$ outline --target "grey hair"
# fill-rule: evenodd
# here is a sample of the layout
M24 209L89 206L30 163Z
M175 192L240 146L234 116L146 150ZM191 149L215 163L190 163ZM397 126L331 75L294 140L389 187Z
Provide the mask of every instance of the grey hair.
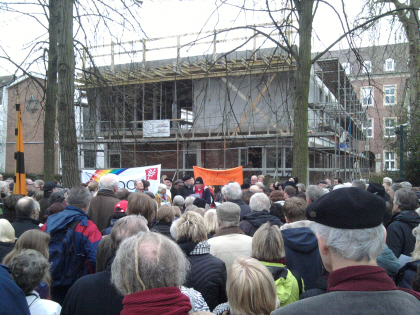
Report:
M256 193L250 198L249 205L252 211L269 211L271 204L269 197L266 194L262 193Z
M394 183L396 184L392 184L390 189L395 193L397 191L402 188L402 185L399 183Z
M414 192L408 189L403 188L398 190L397 190L394 195L394 200L395 204L397 204L401 210L414 210L418 208L419 204L418 198Z
M9 188L9 183L5 181L0 181L0 191L4 190L2 189L6 187Z
M160 192L164 190L167 190L167 186L164 184L159 184L158 187L158 192Z
M222 187L221 192L224 197L230 200L240 200L242 197L242 190L240 185L236 182L231 182L233 183L228 183L228 184Z
M9 269L10 268L12 277L17 285L19 286L26 295L36 288L42 281L46 279L49 273L50 265L47 259L40 253L34 250L30 249L23 249L20 253L11 258L8 264Z
M319 186L317 185L309 185L306 189L306 197L312 202L313 202L317 200L325 194L327 193Z
M184 206L185 202L184 198L180 195L176 195L172 200L173 201L173 205L176 206L180 207L180 208Z
M340 229L327 226L317 223L313 223L311 226L312 231L319 237L323 239L331 253L339 257L355 261L361 261L365 259L369 261L378 257L384 246L385 229L382 224L374 228L360 229Z
M354 187L364 190L366 190L366 183L364 181L360 180L354 180L352 183L352 187Z
M193 211L198 208L196 205L190 205L186 207L184 213L189 211Z
M113 250L117 250L120 244L124 239L132 236L140 232L148 232L149 230L148 225L148 221L141 215L132 214L119 219L115 223L111 230L110 237L112 242L111 247L112 245Z
M303 183L299 183L295 186L299 188L304 192L306 192L306 187Z
M177 244L165 236L158 233L149 232L147 233L140 233L124 240L117 251L115 259L113 263L111 272L112 276L111 281L122 295L126 295L141 291L158 288L169 287L179 287L185 282L187 274L189 270L189 263L181 249Z
M195 198L191 196L187 196L189 197L185 198L185 207L188 207L189 205L193 205L194 199L195 201Z
M67 203L68 205L76 207L82 209L82 208L86 208L89 204L91 200L91 195L89 191L86 187L80 186L75 186L68 192Z
M51 205L56 202L60 203L62 203L66 200L65 193L63 191L54 191L50 196L48 200L50 206Z
M36 210L36 205L34 199L33 199L29 197L24 197L20 199L17 202L15 207L17 215L20 216L30 217L31 216L33 211Z
M383 180L384 184L386 182L390 184L391 186L393 182L393 180L389 177L384 177Z
M118 176L114 174L108 174L100 178L100 188L103 189L114 190L119 184L118 180Z

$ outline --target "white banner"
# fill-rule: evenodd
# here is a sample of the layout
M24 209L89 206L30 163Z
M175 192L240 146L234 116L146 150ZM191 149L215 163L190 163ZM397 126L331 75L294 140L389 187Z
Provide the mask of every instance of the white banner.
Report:
M170 135L170 120L148 120L143 122L143 137L169 137Z
M134 180L139 180L144 179L150 182L149 192L150 191L155 194L157 193L159 182L160 184L161 170L161 165L146 166L134 168L118 169L96 170L82 170L82 182L86 183L92 180L99 182L101 177L110 174L114 174L118 176L119 184L119 188L127 188L131 192L135 191Z

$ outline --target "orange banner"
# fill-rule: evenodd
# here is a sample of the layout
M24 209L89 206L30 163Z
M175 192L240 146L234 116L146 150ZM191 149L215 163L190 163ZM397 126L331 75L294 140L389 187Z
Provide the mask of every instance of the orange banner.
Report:
M197 167L193 165L194 173L194 178L202 177L205 185L224 185L232 181L237 182L241 185L243 184L243 168L242 166L235 168L224 170L214 170Z

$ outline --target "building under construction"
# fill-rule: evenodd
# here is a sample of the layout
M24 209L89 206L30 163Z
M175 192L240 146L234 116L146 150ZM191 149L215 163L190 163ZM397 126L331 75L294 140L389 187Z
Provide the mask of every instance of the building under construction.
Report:
M288 177L292 174L293 102L295 63L291 57L279 48L257 48L257 35L250 40L251 48L220 53L216 48L228 40L216 38L215 31L210 41L201 43L213 49L210 53L192 56L182 56L182 36L164 38L166 42L172 39L177 42L160 48L154 43L163 38L138 41L140 48L135 50L133 42L100 46L111 51L106 53L109 63L96 68L84 61L85 72L77 77L82 96L76 121L80 154L80 168L90 169L109 168L124 168L156 164L162 164L162 173L171 176L181 177L186 172L192 173L192 165L213 169L225 169L243 165L245 177L254 174L266 174L281 178ZM319 60L312 71L309 99L309 158L309 183L328 177L338 176L346 180L359 179L368 175L369 163L364 154L364 138L362 125L366 118L359 100L338 59ZM132 61L118 64L114 61L115 55L129 54L136 56ZM165 58L167 54L162 54L163 49L171 49L177 53L172 59ZM156 54L164 57L151 60L145 56ZM131 49L121 48L125 43L131 45Z

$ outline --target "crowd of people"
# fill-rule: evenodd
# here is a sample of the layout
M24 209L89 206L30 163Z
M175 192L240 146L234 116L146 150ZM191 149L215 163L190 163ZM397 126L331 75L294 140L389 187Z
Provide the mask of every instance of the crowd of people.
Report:
M420 189L401 178L397 180L385 177L382 183L367 183L357 180L346 184L339 178L325 179L306 187L294 176L283 182L270 182L262 175L253 175L242 183L230 182L221 187L206 185L201 177L186 176L175 181L163 174L156 193L149 191L150 183L145 180L135 180L135 190L119 189L117 175L108 174L94 181L68 189L62 188L59 182L27 181L28 196L10 194L10 182L0 181L3 210L0 221L0 314L208 314L231 315L256 314L418 314L420 307Z

